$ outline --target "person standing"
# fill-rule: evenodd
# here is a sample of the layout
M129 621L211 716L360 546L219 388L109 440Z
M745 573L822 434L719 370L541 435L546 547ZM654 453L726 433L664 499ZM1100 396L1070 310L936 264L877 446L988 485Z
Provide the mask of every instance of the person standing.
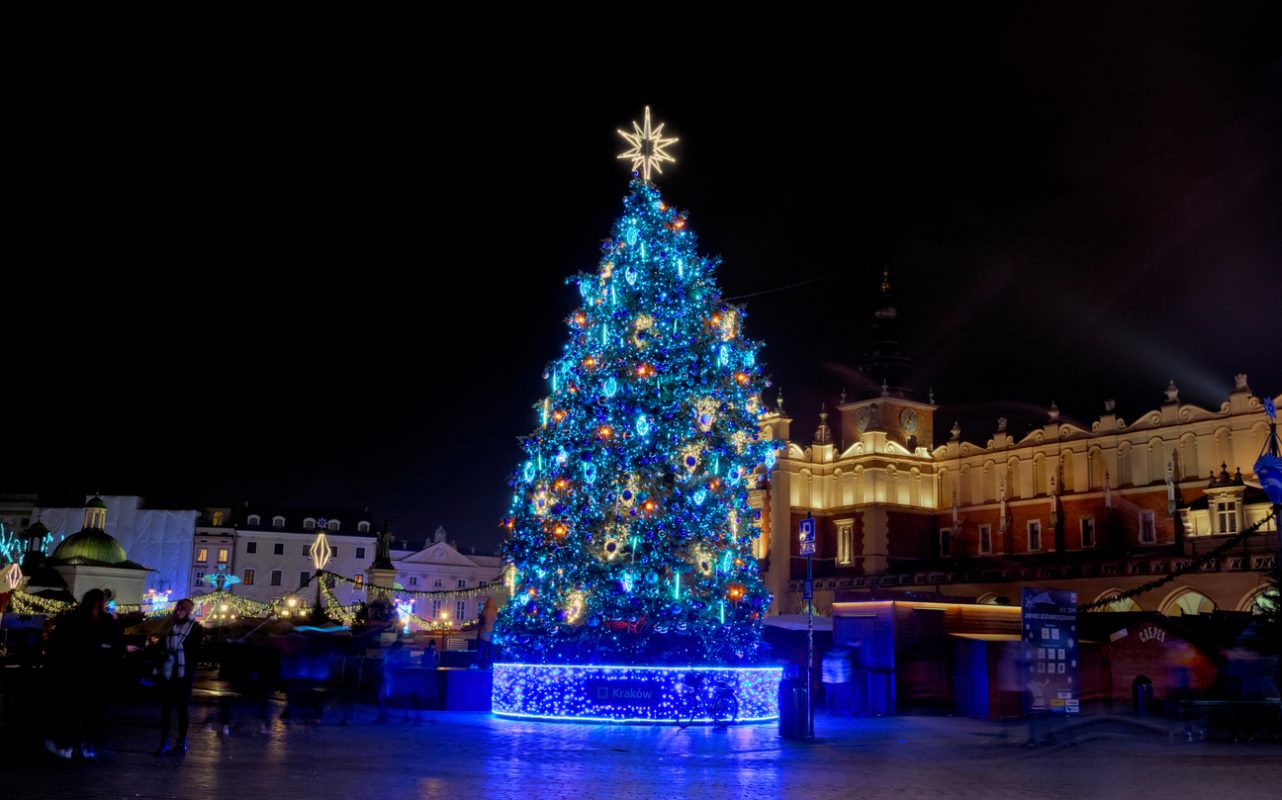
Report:
M185 598L177 602L172 616L162 630L163 657L157 669L157 684L161 694L161 743L154 754L161 755L172 753L185 754L187 750L186 738L189 726L189 705L197 662L197 654L204 628L193 618L194 602ZM178 734L173 743L169 744L169 737L171 718L176 711L178 722Z
M116 649L119 643L118 630L105 609L105 593L98 588L87 591L79 604L55 623L48 645L50 689L56 705L54 738L44 743L50 751L63 758L69 758L77 751L84 760L95 760L95 747L100 743L103 720L114 674Z

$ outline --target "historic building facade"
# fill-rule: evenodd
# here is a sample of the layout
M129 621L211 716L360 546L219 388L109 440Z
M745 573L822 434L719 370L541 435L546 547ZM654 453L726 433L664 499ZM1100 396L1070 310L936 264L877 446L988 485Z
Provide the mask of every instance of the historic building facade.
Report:
M1182 403L1172 381L1160 406L1128 420L1118 416L1112 400L1086 429L1060 419L1059 408L1049 408L1044 424L1016 440L1000 418L991 434L969 442L955 423L942 444L934 445L937 405L915 398L908 386L909 366L895 336L896 311L883 281L883 300L874 321L874 346L860 369L880 382L880 390L837 407L841 449L824 411L812 442L806 448L788 439L790 420L780 410L762 419L763 434L787 442L758 501L763 509L762 552L777 614L801 610L805 559L798 554L797 525L809 512L817 521L815 606L822 613L834 602L894 593L1018 603L1023 584L1076 589L1082 605L1124 592L1172 572L1182 572L1204 554L1271 514L1269 503L1250 470L1265 443L1269 425L1261 402L1241 374L1218 410ZM1239 547L1162 586L1115 605L1118 610L1154 610L1174 614L1213 610L1250 610L1265 585L1259 571L1273 565L1274 527L1271 520Z

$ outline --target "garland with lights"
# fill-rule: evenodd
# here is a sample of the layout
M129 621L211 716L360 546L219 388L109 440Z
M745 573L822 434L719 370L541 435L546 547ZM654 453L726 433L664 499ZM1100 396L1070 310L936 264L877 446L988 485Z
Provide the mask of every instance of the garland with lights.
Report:
M544 372L549 393L536 405L539 426L521 442L526 456L511 477L514 494L505 526L511 533L502 550L512 600L500 611L494 639L510 657L531 663L746 663L759 658L763 616L770 600L752 553L761 514L750 507L747 495L776 460L775 443L760 437L761 390L768 385L757 358L761 345L743 335L745 311L723 300L714 275L718 261L699 254L685 213L667 205L650 181L634 177L611 236L603 242L598 272L571 277L581 303L567 318L569 333L562 353Z
M1203 565L1224 555L1243 542L1246 538L1255 533L1272 520L1272 516L1266 516L1211 550L1195 559L1188 564L1160 577L1123 592L1114 593L1091 603L1079 606L1079 612L1089 612L1104 608L1120 600L1130 599L1162 586L1181 576L1199 571Z
M482 596L488 596L493 594L503 586L502 582L493 582L466 589L440 590L413 590L396 587L391 588L375 586L366 581L358 582L351 578L330 572L322 573L338 582L366 591L372 589L398 595L426 597L449 600L466 599Z

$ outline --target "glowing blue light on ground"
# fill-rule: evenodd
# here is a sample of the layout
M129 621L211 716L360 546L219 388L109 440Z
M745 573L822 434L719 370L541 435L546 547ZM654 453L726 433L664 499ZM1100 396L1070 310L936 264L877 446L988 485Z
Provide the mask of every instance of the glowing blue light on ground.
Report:
M504 717L593 722L676 723L688 689L685 678L689 673L699 673L707 684L723 681L737 698L739 723L772 721L778 718L778 690L782 675L782 667L553 665L498 663L493 668L492 706L494 714ZM712 723L712 719L699 719L695 722Z

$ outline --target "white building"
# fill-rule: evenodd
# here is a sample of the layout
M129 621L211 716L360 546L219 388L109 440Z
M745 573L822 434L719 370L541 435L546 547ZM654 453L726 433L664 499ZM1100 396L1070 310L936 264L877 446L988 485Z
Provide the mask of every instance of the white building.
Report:
M419 551L393 550L392 555L397 572L396 583L406 590L421 591L443 591L473 589L499 580L502 570L501 558L497 557L462 553L448 540L443 527L438 527L432 541ZM476 619L490 593L466 598L445 599L422 597L415 600L414 613L426 619L450 619L460 623Z
M143 498L138 496L104 496L99 499L107 506L103 526L129 555L130 560L143 564L153 571L148 573L145 588L174 592L175 597L183 596L192 590L188 583L191 572L192 538L198 511L193 509L145 509ZM82 529L85 516L85 508L37 507L34 512L36 520L44 524L53 534L53 546Z
M365 571L374 557L376 538L368 511L303 509L245 504L234 523L234 544L230 564L222 564L240 580L231 590L237 595L264 602L300 592L304 600L314 600L315 587L310 580L315 571L310 550L319 532L324 531L332 552L324 570L363 582ZM204 537L195 536L194 556L201 556L201 548L205 548L207 570L201 579L206 584L196 592L211 592L210 577L218 572L222 555L225 526L210 525ZM364 591L349 584L334 582L333 593L345 605L365 598Z

